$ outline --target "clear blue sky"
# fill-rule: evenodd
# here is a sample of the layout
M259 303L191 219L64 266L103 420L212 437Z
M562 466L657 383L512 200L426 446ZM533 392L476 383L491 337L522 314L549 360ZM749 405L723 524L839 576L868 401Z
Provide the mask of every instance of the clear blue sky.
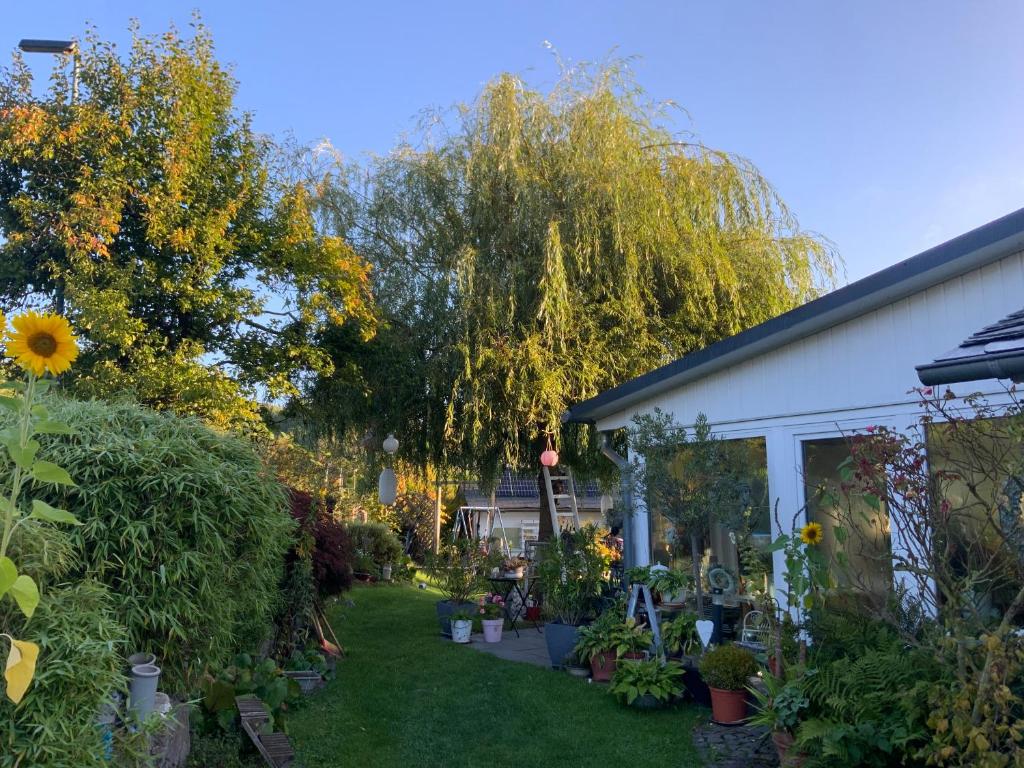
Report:
M422 108L473 99L485 81L503 70L520 73L539 86L551 85L558 70L543 41L550 41L565 60L597 60L612 51L642 57L633 65L640 83L656 98L674 100L689 109L693 127L708 144L752 158L780 190L806 228L822 232L839 246L851 281L1024 205L1024 83L1024 3L1012 1L849 2L743 0L694 2L392 2L218 0L185 3L114 0L37 0L3 4L0 41L11 50L20 38L80 36L87 20L95 23L104 37L124 42L129 18L138 16L146 32L160 32L173 20L184 30L196 6L213 32L220 60L231 63L240 82L238 106L254 113L258 129L277 134L290 129L303 141L326 137L349 157L389 150ZM42 71L49 57L34 55L30 60Z

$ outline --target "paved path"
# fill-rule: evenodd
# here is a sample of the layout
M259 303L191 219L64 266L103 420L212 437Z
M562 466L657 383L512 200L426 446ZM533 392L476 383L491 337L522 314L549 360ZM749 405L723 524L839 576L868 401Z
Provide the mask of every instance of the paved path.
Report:
M520 633L518 638L514 631L505 630L499 643L485 643L482 634L474 634L469 646L477 650L489 653L505 660L516 661L542 667L550 667L550 661L543 633L529 624L520 628Z

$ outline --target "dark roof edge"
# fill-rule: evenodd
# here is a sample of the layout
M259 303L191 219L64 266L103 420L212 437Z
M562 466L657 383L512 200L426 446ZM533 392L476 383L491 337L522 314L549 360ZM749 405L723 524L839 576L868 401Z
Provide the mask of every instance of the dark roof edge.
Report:
M1024 209L1020 209L751 328L696 351L573 406L565 415L564 420L574 422L594 422L668 390L852 319L1002 258L1024 247Z

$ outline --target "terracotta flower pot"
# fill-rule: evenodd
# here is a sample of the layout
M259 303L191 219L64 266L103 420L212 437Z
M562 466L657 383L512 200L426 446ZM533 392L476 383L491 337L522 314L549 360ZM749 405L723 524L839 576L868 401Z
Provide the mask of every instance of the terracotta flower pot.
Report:
M798 752L793 749L794 737L790 732L778 730L772 732L772 739L776 749L782 768L801 768L804 762L804 755Z
M604 651L597 654L590 659L591 676L594 681L602 682L606 682L610 681L617 667L617 660L614 651Z
M711 686L712 718L716 723L726 725L739 723L745 720L747 716L747 694L745 690L734 691L718 689Z

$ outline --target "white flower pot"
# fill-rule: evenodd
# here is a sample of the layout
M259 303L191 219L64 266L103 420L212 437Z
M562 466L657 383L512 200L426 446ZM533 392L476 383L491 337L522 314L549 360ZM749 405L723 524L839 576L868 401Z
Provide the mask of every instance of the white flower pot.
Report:
M472 620L455 620L451 622L452 638L454 642L465 644L470 642L472 630Z

